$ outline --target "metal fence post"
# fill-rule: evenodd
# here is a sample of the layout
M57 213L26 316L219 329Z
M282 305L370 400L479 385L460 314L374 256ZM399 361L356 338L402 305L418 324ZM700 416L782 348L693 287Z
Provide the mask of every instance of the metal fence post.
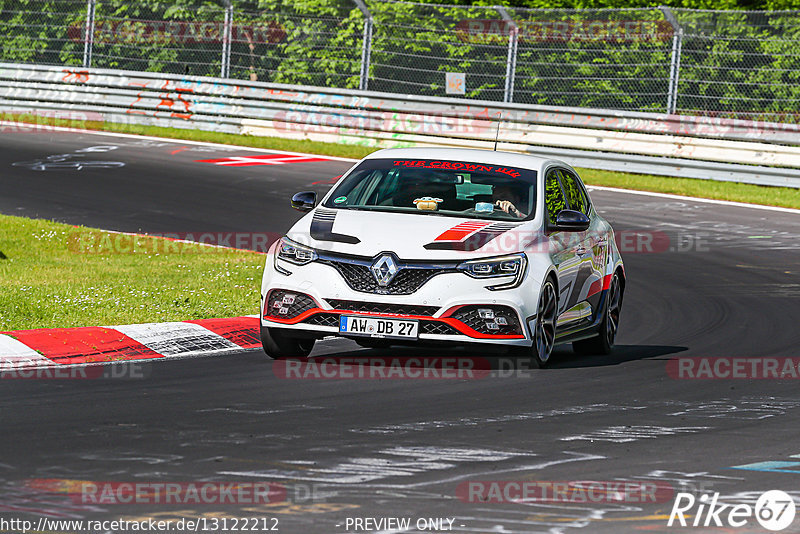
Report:
M515 83L515 76L517 55L518 35L518 26L503 6L493 6L495 8L509 27L509 38L506 69L504 93L504 102L512 102Z
M675 114L677 106L679 76L682 44L683 30L674 14L669 7L663 6L658 7L663 13L666 19L673 28L673 37L670 67L667 101L667 108L666 110L668 114Z
M233 14L233 8L231 0L225 0L225 11L223 33L223 43L221 67L221 78L230 78L230 76L231 45Z
M374 22L371 13L367 7L363 0L353 0L364 16L365 20L363 34L361 61L361 66L359 82L359 90L368 90L369 70L371 55L373 28Z
M84 43L83 66L85 68L91 68L93 45L93 39L95 27L95 0L87 0L87 10L84 37Z

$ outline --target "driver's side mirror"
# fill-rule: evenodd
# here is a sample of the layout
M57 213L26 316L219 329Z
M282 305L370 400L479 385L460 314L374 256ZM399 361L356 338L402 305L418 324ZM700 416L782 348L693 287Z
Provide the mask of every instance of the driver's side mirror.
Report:
M579 211L564 209L559 212L556 217L556 222L553 229L557 231L562 231L573 232L584 231L588 229L590 225L590 220L586 215Z
M302 191L304 192L299 192L293 195L291 199L291 206L295 209L304 212L312 210L316 204L316 193L312 191Z

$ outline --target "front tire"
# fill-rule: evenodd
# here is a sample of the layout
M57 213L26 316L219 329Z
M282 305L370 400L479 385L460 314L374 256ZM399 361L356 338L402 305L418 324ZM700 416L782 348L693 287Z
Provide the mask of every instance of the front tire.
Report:
M548 277L540 292L535 323L532 334L533 340L531 348L512 349L512 353L520 355L529 355L534 366L538 368L546 368L550 362L556 334L556 320L558 304L555 286L552 280Z
M267 356L274 359L298 358L303 359L307 358L314 346L315 339L303 339L290 336L291 331L266 327L262 325L260 331L263 350Z
M558 304L554 283L548 278L541 290L537 310L536 324L533 335L532 356L539 368L545 368L550 362L556 334L556 321Z
M622 302L622 288L620 282L619 276L615 273L612 278L606 298L606 305L603 318L601 322L598 334L594 337L573 342L573 349L577 354L584 355L608 355L612 350L618 328Z

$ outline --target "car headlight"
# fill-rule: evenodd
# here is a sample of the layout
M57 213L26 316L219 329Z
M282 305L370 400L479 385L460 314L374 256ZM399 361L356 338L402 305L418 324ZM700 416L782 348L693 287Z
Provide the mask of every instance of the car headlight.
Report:
M283 274L292 274L278 265L278 259L283 260L296 265L305 265L316 260L318 257L317 252L313 249L295 242L283 236L279 241L275 253L275 269Z
M487 289L494 290L513 288L519 286L524 277L527 260L523 253L499 257L468 261L459 265L457 269L474 278L485 279L511 276L515 277L510 281L502 284L491 286L487 286Z

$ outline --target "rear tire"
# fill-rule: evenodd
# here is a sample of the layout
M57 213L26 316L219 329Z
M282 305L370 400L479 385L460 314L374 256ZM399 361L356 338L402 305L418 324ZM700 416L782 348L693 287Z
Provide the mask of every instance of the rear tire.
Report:
M262 324L260 332L263 350L267 356L273 359L298 358L303 359L307 358L313 348L315 341L313 338L299 338L291 336L291 331L282 329L265 327Z
M576 341L572 344L574 352L580 355L608 355L612 350L618 328L622 302L622 288L620 283L619 276L615 273L612 278L606 298L606 304L602 321L600 325L599 332L596 336L587 339Z

